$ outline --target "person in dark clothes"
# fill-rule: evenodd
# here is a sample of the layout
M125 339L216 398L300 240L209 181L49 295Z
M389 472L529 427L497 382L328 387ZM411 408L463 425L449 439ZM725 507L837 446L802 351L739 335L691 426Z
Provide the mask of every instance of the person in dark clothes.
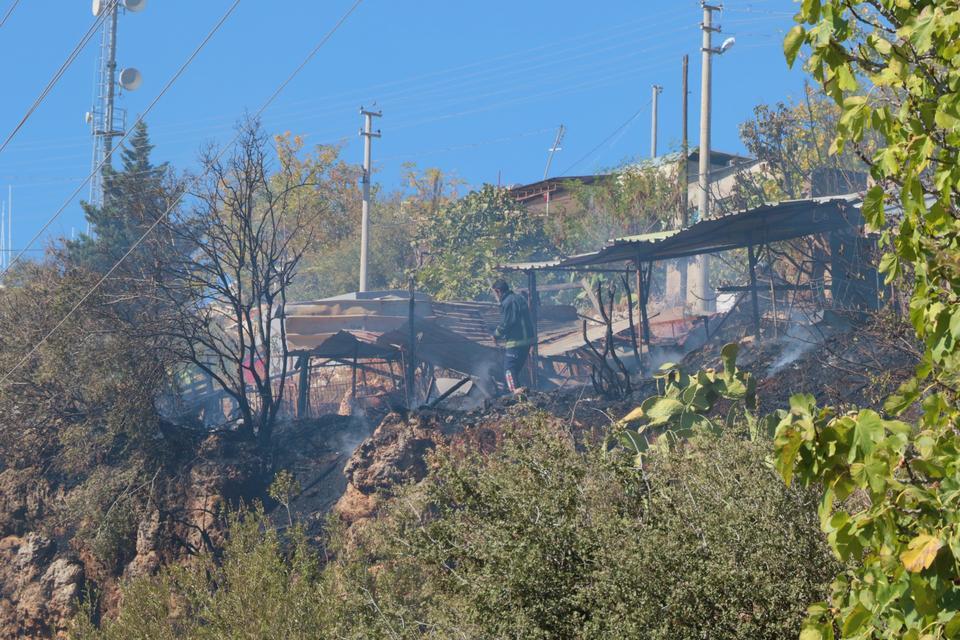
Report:
M494 332L494 336L499 344L504 348L504 375L510 393L516 393L519 387L520 374L527 360L530 348L534 339L534 329L531 315L525 298L513 292L506 281L499 279L493 285L493 290L500 304L501 320Z

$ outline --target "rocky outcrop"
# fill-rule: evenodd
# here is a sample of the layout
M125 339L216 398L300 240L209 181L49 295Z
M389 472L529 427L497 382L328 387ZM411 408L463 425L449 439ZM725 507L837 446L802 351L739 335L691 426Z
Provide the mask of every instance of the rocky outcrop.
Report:
M36 522L42 519L49 512L49 505L54 497L49 483L33 469L6 469L0 473L0 537L11 535L23 535Z
M219 550L225 540L228 514L239 506L261 501L278 524L287 524L287 510L269 498L267 489L278 470L287 470L294 475L298 489L289 499L290 517L308 526L308 530L319 534L327 514L348 486L343 470L353 451L373 430L366 417L327 416L278 425L271 450L267 456L252 443L231 433L201 434L187 430L167 430L172 450L167 463L149 475L108 490L123 491L137 518L124 534L123 553L115 564L96 557L89 538L78 534L83 524L74 509L85 501L83 478L67 488L31 469L7 469L0 473L0 638L46 638L63 636L89 586L96 590L99 614L109 616L116 610L120 598L119 581L153 575L169 564L189 562L192 555ZM130 472L130 466L120 469L102 467L95 470L99 478ZM108 501L120 498L111 492Z
M427 473L426 454L449 439L443 428L444 424L438 413L431 412L407 415L392 413L387 416L367 439L358 446L344 467L346 487L335 508L336 515L351 525L372 517L392 490L407 483L420 481Z
M24 536L8 536L0 540L0 638L47 637L63 637L74 614L84 585L84 567L80 561L68 554L59 556L56 542L39 533L29 533Z
M370 435L372 428L371 423L362 416L327 415L315 420L305 421L285 425L277 434L275 451L272 464L274 471L285 470L293 474L298 490L289 498L290 517L304 525L309 534L319 535L324 525L325 518L347 487L344 469L358 445ZM280 523L288 518L285 507L277 506L282 513L275 518Z

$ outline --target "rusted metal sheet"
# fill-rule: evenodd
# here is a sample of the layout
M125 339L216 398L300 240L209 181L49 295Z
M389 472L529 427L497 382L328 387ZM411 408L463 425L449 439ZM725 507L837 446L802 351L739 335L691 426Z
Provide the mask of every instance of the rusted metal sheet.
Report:
M485 378L494 377L500 366L500 355L498 349L480 344L442 326L435 321L427 320L417 320L414 329L417 339L415 348L417 358L441 368L455 371L476 378ZM405 325L396 330L382 335L377 342L383 346L389 346L404 350L409 340L409 326Z
M353 333L346 331L341 331L318 340L319 336L295 336L305 340L294 344L309 344L310 346L295 350L306 352L312 357L332 359L351 359L355 357L363 359L393 359L399 357L399 351L387 345L377 344L375 336L368 335L368 341L359 339Z

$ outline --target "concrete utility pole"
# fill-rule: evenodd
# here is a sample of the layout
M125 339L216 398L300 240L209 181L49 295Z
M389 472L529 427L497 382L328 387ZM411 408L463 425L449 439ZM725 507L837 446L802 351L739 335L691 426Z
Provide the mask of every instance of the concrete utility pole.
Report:
M685 54L682 60L682 130L680 176L680 209L678 219L678 228L685 228L689 223L688 217L689 207L689 178L688 174L689 162L688 127L688 67L689 57ZM681 305L685 305L688 285L687 266L687 258L679 258L677 266L679 272L680 292L679 300Z
M699 220L708 219L710 211L710 128L711 106L711 71L712 54L723 52L712 48L712 32L719 32L721 28L713 26L713 12L721 10L723 6L711 5L701 1L703 10L702 37L702 49L700 135L698 194L699 198ZM709 256L701 255L692 260L691 293L694 299L691 301L695 309L702 314L712 313L715 309L715 297L709 288Z
M560 145L565 133L565 126L560 123L554 143L549 150L548 158L543 177L545 181L548 177L549 171L552 161L555 152L561 150ZM498 174L498 187L499 185L499 172Z
M656 84L652 86L651 113L651 158L655 159L657 156L657 142L658 120L658 97L661 92L662 94L663 87Z
M376 132L372 132L372 117L382 117L380 110L376 112L365 110L361 105L360 112L364 117L364 129L358 133L364 138L364 157L362 183L363 193L361 228L361 238L359 292L365 292L367 288L367 274L369 222L370 188L371 174L371 154L372 138L382 137L379 128Z
M689 177L688 173L689 159L688 124L688 69L689 57L685 54L682 60L682 133L681 148L682 160L680 169L681 173L680 214L678 220L679 227L684 229L689 223L688 217L689 205Z

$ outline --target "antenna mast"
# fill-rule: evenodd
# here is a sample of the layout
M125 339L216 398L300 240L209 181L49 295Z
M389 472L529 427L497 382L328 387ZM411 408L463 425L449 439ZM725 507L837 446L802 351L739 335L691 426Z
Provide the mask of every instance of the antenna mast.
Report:
M553 157L555 152L561 150L560 143L561 145L565 132L565 126L560 123L554 143L549 150L549 153L544 173L543 179L546 180L548 176Z
M125 69L121 72L119 85L117 79L117 64L116 60L118 19L121 6L125 11L138 12L145 8L147 0L93 0L92 11L95 17L105 11L109 11L102 30L93 106L86 116L93 138L92 174L89 202L99 208L104 202L103 168L112 166L113 138L125 135L126 110L114 108L118 87L133 90L140 86L141 76L136 69Z

